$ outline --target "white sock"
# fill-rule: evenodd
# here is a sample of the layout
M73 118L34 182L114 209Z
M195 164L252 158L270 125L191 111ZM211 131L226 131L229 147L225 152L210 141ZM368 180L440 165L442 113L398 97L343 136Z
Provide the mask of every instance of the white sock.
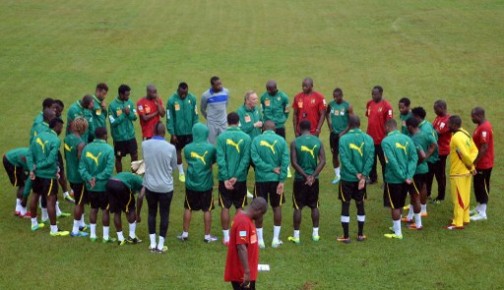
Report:
M107 226L103 226L103 240L108 240L109 238L109 227Z
M151 234L149 235L150 241L150 248L152 249L156 248L156 234Z
M21 204L21 199L16 199L16 205L15 210L16 212L20 212L22 207Z
M77 234L79 231L80 221L78 220L74 220L72 232L72 234Z
M482 217L486 217L486 212L487 204L480 204L480 207L478 211L479 215L484 216Z
M158 245L157 248L158 250L162 250L164 246L165 238L164 238L160 236L159 239Z
M53 233L57 233L58 229L57 225L51 225L50 228L50 232Z
M334 168L335 175L339 177L340 175L340 167L336 167L338 168Z
M313 237L318 236L319 236L319 228L318 227L314 228L316 227L313 228L312 236L315 236Z
M69 192L68 191L63 193L63 197L65 198L69 196Z
M56 216L60 216L61 215L61 211L59 207L59 201L56 201L56 205L55 208L56 212Z
M79 222L80 223L80 227L82 227L86 226L85 221L84 214L83 212L81 218Z
M122 242L123 240L124 242L124 238L123 233L124 232L120 231L118 232L117 233L118 241Z
M134 222L129 224L129 237L133 239L136 238L136 232L135 234L136 228L136 222Z
M414 215L415 219L415 223L417 228L421 228L422 226L422 221L421 214L419 213Z
M177 164L177 167L180 175L184 175L184 173L183 164Z
M279 241L280 232L281 230L281 226L274 226L274 231L273 235L274 233L273 241Z
M31 225L34 226L38 225L38 222L37 217L32 217L31 220Z
M91 222L90 227L90 238L94 238L98 237L96 235L96 224L92 224Z
M410 204L408 213L407 217L408 221L412 220L414 215L414 206L411 204Z
M258 228L256 229L257 231L258 240L262 242L264 241L263 236L263 228Z
M229 230L222 230L223 234L224 242L229 242L230 239L229 234Z
M393 223L393 227L394 231L397 236L401 236L402 235L401 226L401 219L397 220L394 220Z
M421 213L423 214L427 213L427 204L421 204Z
M298 230L294 230L294 232L293 236L295 239L299 239L300 235L300 231Z
M42 215L41 219L42 217L42 222L44 222L48 220L49 219L48 215L47 208L41 208Z
M360 222L365 222L365 217L367 216L364 215L360 216L362 215L357 215L357 221Z
M210 234L206 235L205 233L204 238L206 240L210 240L211 239L211 235Z

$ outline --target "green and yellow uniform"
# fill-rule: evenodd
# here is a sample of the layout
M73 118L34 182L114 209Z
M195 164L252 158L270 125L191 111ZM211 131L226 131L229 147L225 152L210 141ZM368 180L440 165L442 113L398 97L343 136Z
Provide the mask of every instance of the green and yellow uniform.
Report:
M103 110L102 106L101 105L102 101L98 99L95 95L93 95L94 105L92 112L93 118L93 126L95 129L101 127L107 127L106 121L108 113L107 110ZM94 139L94 131L89 132L93 137Z
M351 129L339 139L339 149L341 161L341 179L346 182L358 182L357 174L361 173L364 177L368 177L372 169L374 154L374 141L370 136L359 129Z
M52 130L49 128L49 124L43 121L41 122L39 122L33 125L30 132L30 137L29 144L31 144L35 138L36 137L40 134L45 132L49 132Z
M273 96L266 91L261 97L260 102L262 106L262 110L264 122L271 120L275 123L277 129L285 127L285 123L288 118L289 114L289 100L287 94L281 91L277 91Z
M196 97L190 93L183 99L177 94L179 93L174 93L168 100L166 107L166 126L168 131L171 135L180 136L192 135L192 129L195 124L199 122L199 118L197 108Z
M188 165L186 181L185 184L187 189L201 192L211 190L213 187L213 181L212 166L216 161L216 155L217 153L215 147L207 141L209 132L208 127L200 122L193 126L192 133L194 137L193 142L187 145L184 149L184 153L185 159Z
M117 96L109 105L108 110L108 116L110 123L112 139L117 142L123 141L127 141L135 139L135 131L133 121L136 121L138 117L137 116L136 107L130 99L124 101L119 99ZM130 109L130 113L126 114L124 111L125 107Z
M253 125L257 122L262 121L262 117L259 111L256 107L252 108L248 108L246 105L242 105L236 112L239 116L240 122L240 129L244 132L248 134L252 140L261 134L261 128L256 127Z
M436 141L437 143L438 137L437 131L433 128L433 125L429 122L425 120L423 120L419 125L420 130L426 134L433 137ZM438 147L436 149L432 155L427 159L427 162L432 164L437 162L439 159Z
M349 110L350 104L344 100L339 104L334 100L328 104L328 109L331 122L332 126L331 131L333 133L338 134L344 131L348 126Z
M79 163L78 148L80 144L86 143L81 137L76 135L72 133L68 135L64 138L64 154L66 162L66 166L67 180L72 184L79 184L83 183L82 177L79 172Z
M91 192L105 192L107 182L113 174L115 160L113 148L102 139L95 139L92 143L88 144L81 153L81 158L79 162L79 172L82 178L86 183L87 190ZM89 182L94 176L96 179L96 185L91 189Z
M401 123L401 133L408 136L411 136L408 130L406 123L407 120L412 117L412 113L411 112L407 112L409 113L404 115L402 114L399 115Z
M322 144L320 139L310 134L305 134L296 138L294 141L296 152L297 164L299 165L306 175L313 175L318 165L320 148ZM295 180L304 180L304 176L297 172L296 171L295 176ZM318 176L315 177L318 179Z
M218 136L216 145L218 170L218 180L223 181L228 180L234 177L237 178L238 183L246 181L250 161L251 138L236 126L231 126Z
M143 187L143 179L140 175L134 174L130 172L121 172L111 178L120 181L132 192L140 192Z
M414 144L410 137L400 133L397 129L394 131L390 132L382 142L382 146L384 153L386 162L385 173L385 182L392 184L403 184L408 179L412 180L416 170L418 157Z
M255 178L256 182L284 182L287 176L287 169L290 160L289 153L286 141L272 130L268 130L253 140L251 148L251 156L255 166ZM280 174L276 174L272 169L280 167Z
M416 134L411 137L415 145L417 151L423 150L426 154L428 152L429 148L432 144L437 144L436 140L432 135L428 135L422 131L418 131ZM420 174L425 174L429 172L428 164L427 163L427 158L420 163L418 163L416 170L415 175Z
M29 169L27 163L27 158L26 160L29 151L29 147L23 147L19 148L13 149L5 153L5 156L8 161L14 166L18 168L23 168L23 170L28 171L29 171Z
M87 143L91 134L90 132L94 132L95 129L93 121L93 113L89 109L82 107L81 102L81 100L80 100L75 102L75 103L71 105L67 113L67 134L70 134L70 129L71 123L74 119L78 117L82 117L86 119L88 123L88 129L82 134L81 138Z

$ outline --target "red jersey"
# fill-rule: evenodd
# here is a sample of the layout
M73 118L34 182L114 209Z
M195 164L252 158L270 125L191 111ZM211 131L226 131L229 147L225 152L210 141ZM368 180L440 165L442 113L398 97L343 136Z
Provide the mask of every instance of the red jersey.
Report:
M367 132L373 139L375 145L381 144L386 135L385 129L385 125L386 121L393 118L393 111L392 107L388 101L382 99L379 103L372 100L367 103L366 110L366 117L368 117L368 123Z
M494 164L494 150L493 131L492 126L489 121L485 121L480 125L476 128L473 134L473 139L478 149L479 150L483 144L487 144L488 148L485 154L476 165L476 169L480 169L481 170L493 168Z
M224 279L227 282L242 282L244 277L244 270L239 258L237 245L245 244L247 248L248 260L250 271L250 281L256 281L258 272L259 250L255 224L251 218L241 211L236 214L230 233L230 239L227 256Z
M448 120L450 116L448 114L444 116L438 116L434 119L433 126L436 131L437 131L438 135L438 151L440 156L445 156L449 155L450 151L450 143L452 135L448 127Z
M151 114L158 111L156 103L156 100L152 100L145 97L137 101L137 111L140 117L140 123L142 131L143 138L152 138L154 134L154 129L155 125L159 122L161 116L157 115L147 121L143 121L142 116ZM164 107L159 97L158 102L161 107Z
M321 116L326 109L326 101L324 96L317 92L313 91L309 94L305 94L303 91L295 96L292 107L296 111L298 117L296 127L296 131L299 135L300 132L299 127L299 123L304 120L309 120L311 124L310 133L314 134L318 126L319 121Z

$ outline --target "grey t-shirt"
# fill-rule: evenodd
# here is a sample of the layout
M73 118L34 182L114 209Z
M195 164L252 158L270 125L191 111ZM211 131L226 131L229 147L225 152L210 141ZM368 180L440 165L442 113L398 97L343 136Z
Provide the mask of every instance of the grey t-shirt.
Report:
M207 120L208 126L221 127L226 128L227 124L227 108L229 97L229 93L228 89L224 88L219 92L215 92L211 89L204 92L201 98L200 109L202 114Z
M145 170L143 185L150 191L158 193L167 193L174 190L173 171L177 164L176 148L161 137L155 137L153 138L142 142L143 158L144 158Z

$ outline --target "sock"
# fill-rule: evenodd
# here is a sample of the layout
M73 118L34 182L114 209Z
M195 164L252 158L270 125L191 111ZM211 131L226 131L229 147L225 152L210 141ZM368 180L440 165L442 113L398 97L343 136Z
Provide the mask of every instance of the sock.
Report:
M348 238L349 236L349 227L350 217L348 216L341 216L341 223L343 228L344 234L344 238Z
M31 220L31 225L33 226L37 226L38 224L38 222L37 217L32 217Z
M42 222L44 222L48 220L49 219L48 215L47 208L41 208L42 216Z
M205 233L204 239L206 240L210 240L211 239L211 235L210 234L206 235Z
M411 221L413 219L414 213L414 206L411 204L410 204L408 213L407 218L408 221Z
M339 177L340 175L340 167L336 167L338 168L334 168L335 175Z
M72 234L77 234L79 231L80 221L78 220L74 220L72 232Z
M150 249L152 249L156 248L156 234L151 234L149 235L150 243Z
M224 230L222 231L223 233L224 242L229 242L230 239L229 234L229 230ZM261 239L262 237L262 228L261 230Z
M53 233L57 233L58 229L57 225L51 225L50 228L50 232Z
M82 227L86 226L85 221L84 214L83 212L80 220L80 227Z
M475 211L478 212L479 212L481 208L481 204L479 203L478 202L475 208Z
M63 195L64 198L68 197L69 195L68 191L66 192L64 192Z
M136 238L136 232L135 234L136 228L136 222L134 222L129 224L129 237L132 239Z
M109 238L109 227L107 226L103 226L103 240L108 240Z
M401 225L401 221L400 219L398 220L394 220L393 223L393 227L394 231L397 236L402 236Z
M92 224L91 222L90 227L90 238L94 238L98 237L96 235L96 224Z
M421 212L422 214L427 213L427 204L421 204Z
M263 228L258 228L256 229L257 231L258 240L263 242L264 241L263 238Z
M55 208L56 212L56 216L60 216L62 212L61 211L59 207L59 201L56 201L56 205Z
M118 241L120 242L124 241L123 231L122 233L122 231L118 231L117 233Z
M361 236L363 235L363 231L365 220L365 215L359 215L357 216L358 224L358 235Z
M165 238L164 238L160 236L159 239L158 245L157 248L158 250L162 250L164 246Z
M21 199L16 199L16 203L15 212L20 212L22 207L21 204Z
M422 220L421 215L422 214L418 213L414 215L415 219L415 223L417 228L421 228L422 226Z
M274 226L274 234L273 241L279 241L280 232L281 230L281 226Z
M486 212L487 204L480 204L480 208L479 208L478 212L481 216L486 217Z
M184 238L188 238L189 234L188 232L184 231L182 233L182 237ZM228 241L229 239L229 231L228 233ZM208 235L205 235L205 239L206 237Z
M312 236L317 237L315 236L319 236L319 229L318 227L314 227L312 232Z
M184 173L183 164L177 164L177 167L180 175L184 175Z
M300 235L300 231L298 230L294 230L294 232L293 236L295 239L299 239Z

